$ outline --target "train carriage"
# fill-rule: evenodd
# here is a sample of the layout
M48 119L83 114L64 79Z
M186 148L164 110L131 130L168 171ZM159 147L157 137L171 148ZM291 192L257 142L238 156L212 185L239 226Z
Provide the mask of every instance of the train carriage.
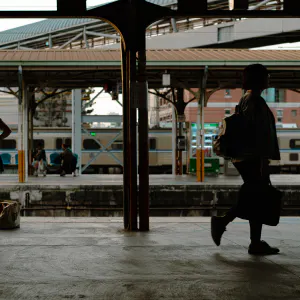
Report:
M94 128L82 131L82 167L88 164L91 164L83 171L86 173L120 173L122 168L123 158L123 138L121 129L115 128ZM150 173L172 173L172 133L170 128L164 129L149 129L149 161ZM300 129L278 129L278 138L281 155L281 161L271 161L272 173L300 173L300 167L299 155L300 151ZM34 147L40 142L44 145L49 165L51 162L51 154L61 152L61 145L64 143L72 145L72 132L70 128L55 128L41 127L34 130ZM18 135L15 129L12 133L6 140L0 141L0 152L5 161L6 165L16 166L18 162L17 152L18 142ZM182 155L183 159L183 165L186 165L188 153L185 150ZM213 139L212 135L207 135L207 141ZM207 155L213 155L211 151L207 151ZM220 157L220 165L223 165L223 161ZM191 139L192 148L195 141ZM210 150L212 148L206 145Z

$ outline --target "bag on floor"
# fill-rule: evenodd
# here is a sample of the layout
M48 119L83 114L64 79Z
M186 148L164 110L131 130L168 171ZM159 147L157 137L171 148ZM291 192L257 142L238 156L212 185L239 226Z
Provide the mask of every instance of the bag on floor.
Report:
M43 160L40 160L39 163L38 168L40 172L41 172L45 171L46 167L45 169L45 164Z
M269 185L251 185L243 184L240 190L239 195L237 207L238 217L242 219L251 220L256 220L266 225L273 226L277 226L279 222L282 208L282 201L283 193L277 189L270 183Z
M8 229L19 228L20 226L20 203L16 201L12 201L6 200L8 201L0 201L0 229Z

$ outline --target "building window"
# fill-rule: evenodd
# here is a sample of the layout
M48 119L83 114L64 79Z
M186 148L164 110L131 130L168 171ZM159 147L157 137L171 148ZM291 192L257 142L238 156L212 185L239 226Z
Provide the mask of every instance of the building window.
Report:
M225 98L231 98L232 97L231 94L231 90L229 89L225 89Z
M292 110L291 113L292 118L293 117L297 117L297 110Z
M279 109L277 111L276 109L277 122L282 123L283 115L283 110Z
M283 110L276 110L276 113L277 117L283 117Z
M276 103L285 102L285 90L281 89L275 89L275 101Z
M225 109L225 115L230 115L231 113L231 109L229 108L230 109Z

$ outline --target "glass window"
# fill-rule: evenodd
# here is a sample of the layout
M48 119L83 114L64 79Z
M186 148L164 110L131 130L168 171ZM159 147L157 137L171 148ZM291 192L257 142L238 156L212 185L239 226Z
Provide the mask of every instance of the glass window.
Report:
M33 148L36 149L39 143L40 144L41 142L43 148L45 145L45 143L43 139L34 139L33 144Z
M298 116L297 115L297 110L292 110L291 112L291 116L294 117Z
M62 138L57 138L56 141L56 149L59 150L62 148L62 142L63 144Z
M231 90L230 89L226 89L225 92L225 98L231 98Z
M279 103L281 102L285 102L285 90L281 89L275 89L275 102Z
M111 146L112 149L115 150L123 150L123 141L115 141Z
M283 110L278 110L276 111L277 117L283 117Z
M0 140L0 149L16 149L16 142L15 140L5 139L4 140Z
M72 139L70 138L65 138L65 142L64 143L68 145L70 148L72 145Z
M225 109L225 115L231 114L231 109Z
M297 153L290 153L290 161L298 161L299 159L299 154Z
M295 149L300 148L300 139L291 139L290 142L290 147L291 149Z
M92 139L84 139L83 144L83 148L86 150L96 150L100 149L100 145L94 140Z
M156 138L149 138L149 149L152 150L156 150Z

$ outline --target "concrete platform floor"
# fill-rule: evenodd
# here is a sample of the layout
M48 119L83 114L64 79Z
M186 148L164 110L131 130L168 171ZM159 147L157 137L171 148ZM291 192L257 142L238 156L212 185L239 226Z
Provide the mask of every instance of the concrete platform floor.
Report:
M43 299L94 299L143 300L170 299L233 300L300 299L300 218L282 218L279 227L264 227L263 238L271 244L277 246L282 250L280 255L264 257L254 257L247 254L249 238L249 230L247 222L239 220L229 225L220 247L216 247L210 238L210 218L189 217L175 218L151 218L151 232L123 232L122 218L21 218L21 229L0 231L0 299Z
M48 175L45 177L41 176L37 177L29 177L28 183L21 184L19 185L36 186L76 186L83 185L87 186L92 185L106 186L119 185L123 185L123 175L88 174L75 177L68 175L61 177L58 175ZM237 186L242 184L242 180L240 176L230 176L220 175L216 177L207 175L204 182L197 182L196 177L192 175L168 175L162 174L160 175L150 175L149 177L150 185L217 185L224 185ZM296 174L289 175L285 174L277 174L271 175L271 179L274 185L291 186L300 185L300 175ZM18 176L13 174L0 174L0 186L7 187L18 186Z

